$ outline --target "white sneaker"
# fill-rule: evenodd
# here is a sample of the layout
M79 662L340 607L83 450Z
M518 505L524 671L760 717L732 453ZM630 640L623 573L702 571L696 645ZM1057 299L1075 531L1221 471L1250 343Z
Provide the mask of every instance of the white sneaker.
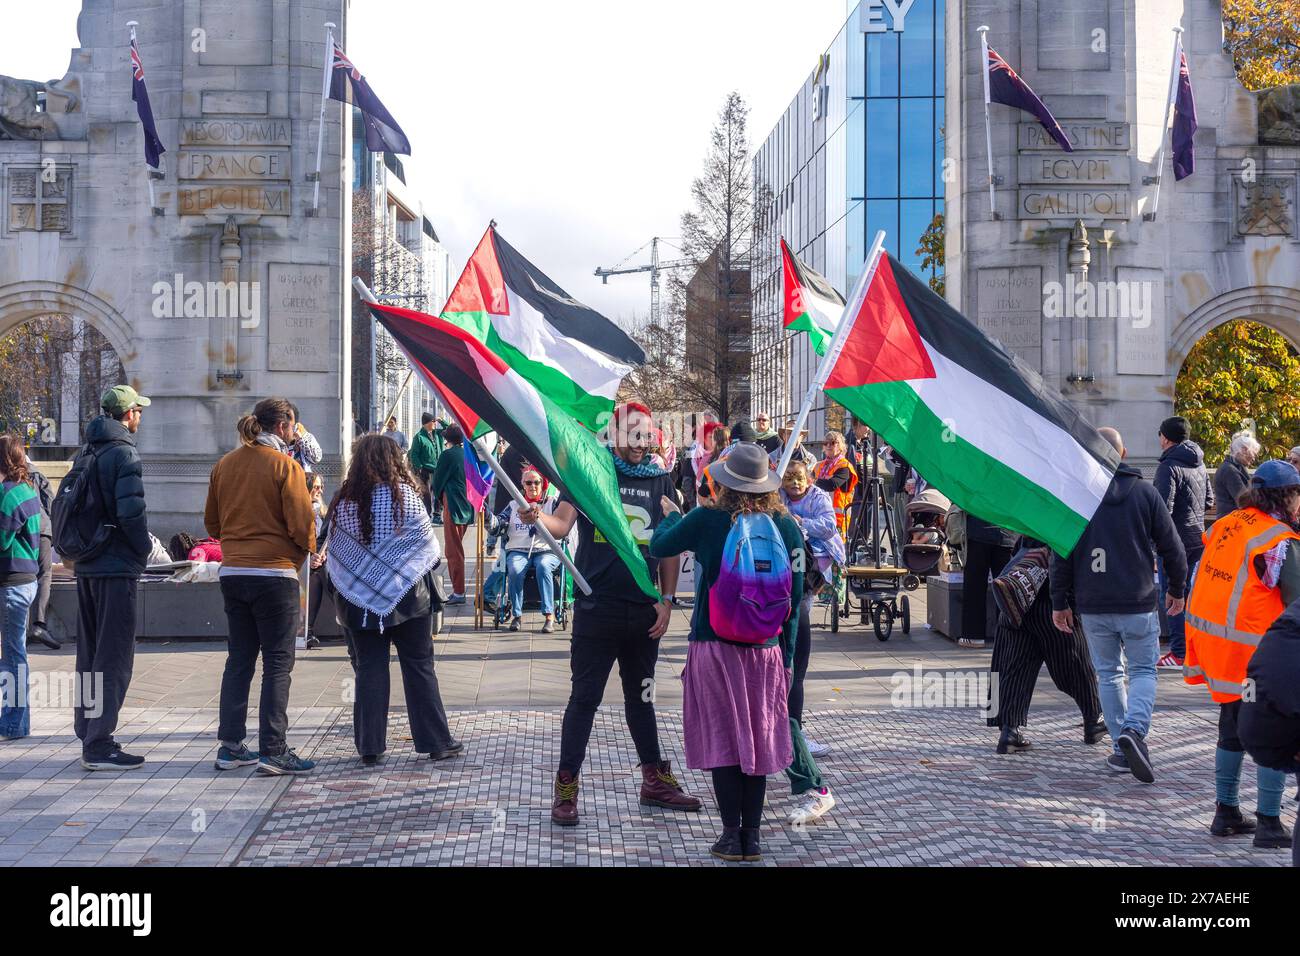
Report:
M802 795L802 802L791 811L788 818L789 823L797 826L813 822L828 813L835 806L835 801L830 789L827 787L820 790L813 788Z
M833 748L829 745L822 744L811 739L805 736L805 742L808 748L810 754L815 760L825 756L831 752Z

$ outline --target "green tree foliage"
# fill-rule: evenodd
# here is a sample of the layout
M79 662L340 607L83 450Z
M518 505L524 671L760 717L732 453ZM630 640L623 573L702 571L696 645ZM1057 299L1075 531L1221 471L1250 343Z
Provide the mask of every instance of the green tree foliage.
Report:
M1248 90L1257 90L1300 82L1300 3L1295 0L1222 0L1225 47L1232 56L1239 79Z
M929 285L940 296L945 296L945 221L943 213L938 213L920 238L920 245L915 254L922 256L921 269L931 271Z
M1280 332L1251 321L1231 321L1211 331L1194 345L1177 379L1176 412L1189 420L1194 440L1202 446L1211 469L1224 459L1232 435L1253 419L1255 435L1262 445L1261 459L1284 458L1290 448L1300 443L1300 396L1295 387L1300 378L1300 357Z

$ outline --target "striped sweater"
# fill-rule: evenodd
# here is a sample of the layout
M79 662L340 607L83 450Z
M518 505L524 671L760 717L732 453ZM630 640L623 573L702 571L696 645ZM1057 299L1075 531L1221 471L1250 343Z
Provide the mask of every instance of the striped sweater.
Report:
M41 510L39 497L32 485L22 482L0 481L0 587L24 584L35 581L38 573L39 538L41 522Z

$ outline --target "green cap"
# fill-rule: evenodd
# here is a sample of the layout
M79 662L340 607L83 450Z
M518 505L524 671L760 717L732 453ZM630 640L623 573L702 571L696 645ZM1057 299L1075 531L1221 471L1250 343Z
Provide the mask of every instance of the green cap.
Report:
M128 385L117 385L105 392L101 399L101 407L111 415L119 416L136 406L145 407L151 404L150 399L137 393L135 389Z

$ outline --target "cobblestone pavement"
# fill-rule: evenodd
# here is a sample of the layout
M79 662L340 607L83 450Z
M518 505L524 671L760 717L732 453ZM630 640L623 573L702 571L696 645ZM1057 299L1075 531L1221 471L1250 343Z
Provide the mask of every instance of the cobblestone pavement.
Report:
M686 786L705 800L704 812L690 815L639 807L636 762L624 724L617 674L612 675L583 777L581 827L558 831L549 824L550 787L568 681L567 635L543 636L531 617L519 633L475 631L461 609L436 640L438 674L454 730L469 746L465 758L436 765L411 751L395 662L389 754L380 766L363 768L351 745L347 652L337 643L299 657L293 674L290 745L321 763L313 776L291 780L214 771L216 700L225 655L222 643L141 644L118 740L148 760L142 769L121 774L83 772L68 708L33 703L33 735L0 745L0 865L537 864L713 864L706 851L720 827L707 774L681 767L680 682L688 614L679 612L660 652L657 692L663 746ZM900 674L986 672L990 652L961 650L923 625L884 644L855 625L834 634L817 627L806 691L810 735L836 748L822 766L839 804L829 817L799 832L783 823L792 801L784 779L771 777L765 822L767 862L782 864L888 864L1285 865L1288 852L1251 850L1249 839L1211 840L1207 831L1213 805L1215 710L1208 697L1162 671L1152 746L1159 782L1150 788L1103 771L1104 748L1083 745L1077 712L1042 675L1031 714L1032 752L999 758L992 750L997 737L971 709L895 709L890 697ZM73 667L71 646L60 652L30 649L35 683L47 687ZM1247 770L1242 804L1253 807L1253 775Z
M1039 714L1031 730L1035 746L1028 754L997 757L990 734L965 710L834 711L809 717L810 732L835 749L821 766L839 803L827 818L799 830L784 823L792 798L783 778L771 777L764 821L767 865L1290 865L1290 851L1253 851L1249 839L1215 840L1207 832L1213 804L1206 783L1213 759L1213 728L1201 714L1165 711L1151 745L1160 776L1152 787L1104 771L1105 745L1085 746L1077 713ZM492 711L452 714L453 729L469 746L465 758L436 764L412 754L401 720L389 732L398 742L379 767L363 768L352 747L350 720L345 711L317 741L321 770L286 790L239 857L239 865L313 864L336 865L719 865L706 852L721 827L706 774L677 767L685 787L706 800L703 813L685 814L639 806L634 754L620 714L605 708L599 715L581 792L582 826L572 829L553 828L549 819L550 778L558 752L560 714L554 711ZM661 736L670 752L680 752L680 714L661 714Z

